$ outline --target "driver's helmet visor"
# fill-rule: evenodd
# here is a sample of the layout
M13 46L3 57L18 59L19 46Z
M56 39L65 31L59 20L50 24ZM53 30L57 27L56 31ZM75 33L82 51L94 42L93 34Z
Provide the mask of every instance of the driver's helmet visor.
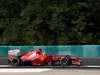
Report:
M36 52L35 52L31 54L30 53L30 57L32 57L36 56Z

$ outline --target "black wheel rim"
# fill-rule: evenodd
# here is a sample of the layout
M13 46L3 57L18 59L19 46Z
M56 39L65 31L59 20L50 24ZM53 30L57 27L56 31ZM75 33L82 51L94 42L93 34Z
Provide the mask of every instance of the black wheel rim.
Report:
M19 62L18 59L13 59L12 61L13 65L18 65Z
M68 59L65 58L61 60L61 64L63 65L67 65L68 63Z

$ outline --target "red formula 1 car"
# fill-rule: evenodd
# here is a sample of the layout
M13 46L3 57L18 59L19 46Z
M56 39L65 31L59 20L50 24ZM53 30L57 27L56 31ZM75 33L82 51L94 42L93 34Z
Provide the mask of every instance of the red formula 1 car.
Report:
M42 49L35 49L37 50L33 50L25 53L19 56L9 55L8 60L10 65L11 64L16 66L19 65L28 65L39 66L43 65L56 66L62 66L73 65L80 66L80 64L79 59L80 61L79 57L74 57L67 55L47 55L42 53Z

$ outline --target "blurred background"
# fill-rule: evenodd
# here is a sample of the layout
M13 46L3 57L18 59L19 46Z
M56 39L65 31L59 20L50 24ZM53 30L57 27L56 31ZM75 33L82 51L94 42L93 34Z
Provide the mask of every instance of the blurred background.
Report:
M86 44L84 45L93 44L100 44L100 1L98 0L0 0L0 45L75 45Z

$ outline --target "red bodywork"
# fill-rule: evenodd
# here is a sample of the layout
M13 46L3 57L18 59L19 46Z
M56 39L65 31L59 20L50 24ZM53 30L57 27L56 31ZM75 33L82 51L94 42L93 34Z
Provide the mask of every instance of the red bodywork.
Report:
M23 54L17 57L20 57L18 59L22 61L24 63L26 61L31 62L32 65L46 65L44 64L53 65L51 63L57 62L56 65L61 65L61 61L62 57L64 57L66 61L66 58L68 60L67 64L74 65L80 65L79 58L80 57L74 57L67 55L47 55L42 53L41 49L35 49L37 50L33 50ZM11 57L9 57L9 60L13 60L13 58Z

